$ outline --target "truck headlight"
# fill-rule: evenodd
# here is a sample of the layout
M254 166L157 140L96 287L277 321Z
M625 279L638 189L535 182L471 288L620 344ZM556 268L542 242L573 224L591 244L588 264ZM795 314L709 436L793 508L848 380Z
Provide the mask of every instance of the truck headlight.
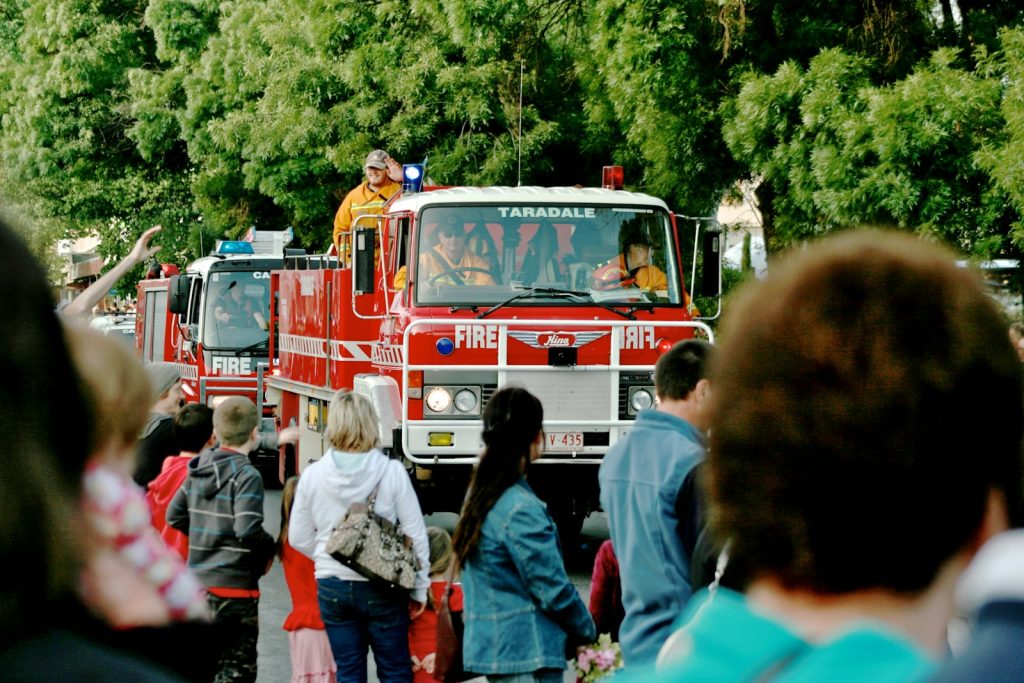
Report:
M452 401L451 395L447 389L442 387L434 387L427 393L425 401L427 406L432 412L439 413L446 412L451 405Z
M482 403L481 397L482 393L481 387L470 385L428 385L423 388L425 396L425 405L424 416L432 418L448 417L458 419L464 419L476 417L480 415Z
M650 391L645 388L631 388L629 399L630 407L635 414L649 408L654 404L654 400Z
M463 413L469 413L475 411L480 403L476 395L471 389L462 389L455 394L454 403L456 409Z

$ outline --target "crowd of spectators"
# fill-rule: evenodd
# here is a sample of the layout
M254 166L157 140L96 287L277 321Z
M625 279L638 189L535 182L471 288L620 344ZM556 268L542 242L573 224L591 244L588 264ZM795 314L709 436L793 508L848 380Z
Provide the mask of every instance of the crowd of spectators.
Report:
M381 681L432 680L438 603L454 582L465 626L461 664L492 681L562 681L567 661L606 630L622 643L624 681L730 680L1019 681L1024 674L1018 636L1024 631L1024 535L1015 529L1024 521L1024 411L1018 329L1009 330L975 273L957 266L948 251L903 234L851 230L780 260L766 280L750 284L732 300L716 347L693 339L664 352L655 369L656 403L608 453L600 470L601 497L612 537L598 552L589 611L567 575L554 522L529 485L530 464L542 455L544 408L526 387L504 386L484 406L482 450L453 536L427 528L407 471L381 450L377 417L368 398L342 389L331 400L326 436L332 447L285 488L281 532L276 540L263 529L264 483L247 456L260 440L256 407L248 398L230 397L215 408L182 405L181 378L172 364L143 365L122 345L74 322L75 309L55 315L42 270L7 226L0 223L0 287L9 294L11 334L0 338L0 425L9 437L10 455L0 461L0 553L12 571L0 589L0 667L6 680L255 681L260 579L280 556L295 609L287 622L296 681L366 681L369 647ZM411 592L389 591L328 554L326 541L343 513L372 496L377 513L409 536L420 569ZM966 646L951 656L948 623L966 615L973 633ZM152 254L152 230L141 238L132 258ZM386 172L389 159L374 151L366 168Z

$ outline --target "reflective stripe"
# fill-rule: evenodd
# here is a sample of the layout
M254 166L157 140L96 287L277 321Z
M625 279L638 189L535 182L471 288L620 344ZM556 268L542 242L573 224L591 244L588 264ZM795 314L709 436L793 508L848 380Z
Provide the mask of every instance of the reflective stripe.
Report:
M385 200L376 200L367 203L358 205L354 204L351 205L350 209L352 213L361 212L366 212L368 213L372 211L380 213L385 203Z

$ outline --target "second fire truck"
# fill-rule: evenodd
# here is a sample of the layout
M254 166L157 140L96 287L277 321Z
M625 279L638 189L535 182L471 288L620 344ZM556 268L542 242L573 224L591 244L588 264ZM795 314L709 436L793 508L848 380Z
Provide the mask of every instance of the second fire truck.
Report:
M136 349L144 362L168 362L176 365L182 378L182 390L187 402L202 402L213 407L229 396L242 394L262 406L262 377L274 363L273 357L268 360L271 273L283 267L282 250L291 237L290 231L251 231L246 240L219 242L211 254L200 258L188 265L184 272L167 278L143 279L137 287ZM278 480L278 452L273 452L255 451L251 457L269 483ZM274 430L274 421L268 410L261 430Z

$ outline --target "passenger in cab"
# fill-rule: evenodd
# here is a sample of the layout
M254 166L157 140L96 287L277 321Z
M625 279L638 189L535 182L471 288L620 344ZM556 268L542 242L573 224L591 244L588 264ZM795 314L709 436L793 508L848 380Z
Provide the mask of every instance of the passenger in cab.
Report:
M594 288L600 290L635 287L647 291L667 290L667 279L665 273L652 263L652 240L643 231L631 231L624 234L622 241L622 252L608 263L598 268L594 274Z

